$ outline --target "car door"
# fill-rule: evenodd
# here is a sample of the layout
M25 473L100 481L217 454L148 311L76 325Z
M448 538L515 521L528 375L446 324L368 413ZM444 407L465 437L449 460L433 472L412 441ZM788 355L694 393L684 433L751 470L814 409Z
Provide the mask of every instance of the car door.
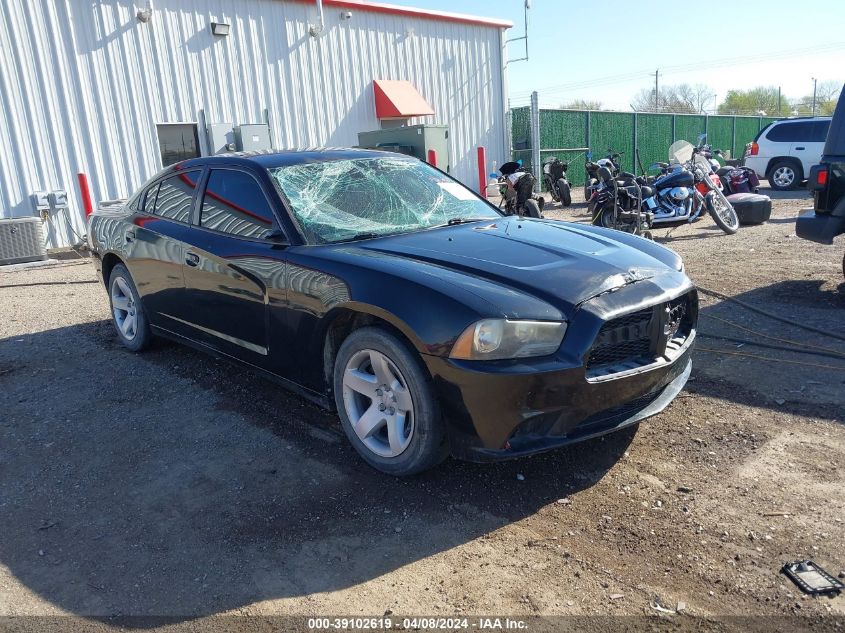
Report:
M127 264L152 325L182 334L184 330L178 318L183 315L185 286L183 272L183 242L192 230L190 222L203 169L196 169L178 173L159 180L149 186L140 199L132 219L132 224L125 236L125 250Z
M275 217L271 195L253 174L239 167L213 167L207 172L195 227L184 247L184 269L186 292L190 315L183 320L192 329L194 338L226 354L267 369L274 369L270 353L270 308L284 303L286 297L285 284L286 246Z

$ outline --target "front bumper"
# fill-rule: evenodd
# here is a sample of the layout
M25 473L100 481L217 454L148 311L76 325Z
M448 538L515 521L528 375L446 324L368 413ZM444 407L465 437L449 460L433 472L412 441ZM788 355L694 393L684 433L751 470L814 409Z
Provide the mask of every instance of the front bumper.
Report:
M845 232L845 217L841 216L836 216L829 213L825 214L818 214L812 209L807 209L798 219L796 223L796 233L798 237L819 243L828 244L833 244L833 238Z
M562 347L554 357L518 361L479 363L431 357L427 359L444 415L449 422L452 452L455 456L473 461L501 460L544 451L611 432L638 422L663 410L682 389L690 374L697 316L697 297L685 276L679 274L677 287L664 288L655 296L655 284L647 282L638 283L588 302L579 308L572 320ZM692 323L685 339L654 361L640 367L632 367L606 375L598 375L588 367L591 350L604 326L645 306L658 307L676 300L680 296L690 296Z

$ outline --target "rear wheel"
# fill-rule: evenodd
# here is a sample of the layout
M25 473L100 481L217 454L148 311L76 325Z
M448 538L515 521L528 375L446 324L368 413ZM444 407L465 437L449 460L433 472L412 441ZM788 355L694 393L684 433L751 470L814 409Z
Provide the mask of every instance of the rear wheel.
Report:
M150 345L152 338L148 320L135 285L126 267L122 264L116 264L112 270L109 279L109 296L113 322L118 335L124 346L135 352L141 351Z
M562 206L566 207L570 206L572 202L570 185L568 183L565 179L562 178L557 180L557 189Z
M735 234L740 226L738 215L733 207L723 194L714 190L709 193L705 197L705 204L709 213L718 226L727 234Z
M376 327L365 327L354 332L341 345L334 367L333 383L336 405L344 431L355 449L368 464L385 473L397 476L408 476L424 471L441 462L448 453L444 423L428 377L415 353L393 334Z
M592 215L592 224L596 226L600 226L605 228L614 229L616 228L614 221L614 214L613 205L595 209Z
M794 189L800 184L802 177L801 169L794 161L777 161L771 168L768 177L771 188L778 191L790 190Z

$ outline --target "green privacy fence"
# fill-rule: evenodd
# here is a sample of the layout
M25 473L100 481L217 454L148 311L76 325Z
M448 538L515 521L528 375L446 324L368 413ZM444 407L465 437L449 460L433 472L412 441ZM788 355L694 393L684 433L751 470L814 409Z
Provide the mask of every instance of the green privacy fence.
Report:
M741 158L746 144L752 141L760 130L777 118L767 117L717 116L539 109L539 133L541 162L553 155L570 162L569 177L572 185L584 184L586 153L582 148L591 148L594 160L605 156L609 149L623 153L621 164L623 170L639 172L635 164L637 150L645 169L654 162L667 160L669 147L674 141L683 139L695 144L700 134L707 133L707 140L715 148L730 152L731 158ZM530 167L532 160L531 135L531 107L511 109L511 124L514 159L521 159Z

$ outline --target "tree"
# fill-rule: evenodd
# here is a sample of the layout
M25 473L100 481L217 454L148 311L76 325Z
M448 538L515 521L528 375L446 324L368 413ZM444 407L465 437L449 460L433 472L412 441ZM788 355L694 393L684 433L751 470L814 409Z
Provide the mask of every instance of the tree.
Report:
M842 86L841 82L831 81L825 81L817 85L816 92L816 115L828 116L832 115L835 109ZM798 100L793 105L793 111L801 115L810 116L813 112L813 95L810 94Z
M729 90L723 102L718 107L718 114L751 115L759 115L763 113L768 116L786 116L790 114L792 108L788 99L781 95L779 110L778 105L778 88L771 86L767 87L763 86L745 90Z
M561 109L586 110L602 110L602 101L593 100L575 99L561 105Z
M703 83L692 86L688 84L659 86L656 105L655 103L655 89L643 89L635 95L630 106L636 111L691 114L703 112L714 93L713 89Z

